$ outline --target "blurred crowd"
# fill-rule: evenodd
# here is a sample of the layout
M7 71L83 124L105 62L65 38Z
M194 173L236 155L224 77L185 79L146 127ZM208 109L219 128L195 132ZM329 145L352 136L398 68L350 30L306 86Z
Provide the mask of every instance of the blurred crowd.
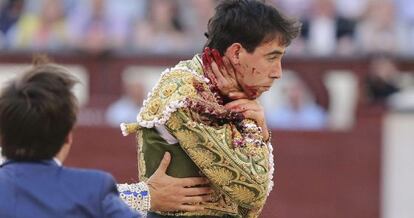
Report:
M0 50L9 52L42 51L64 53L69 52L102 53L108 52L123 53L168 54L189 54L200 51L205 41L204 33L209 19L214 12L216 0L0 0ZM290 16L299 18L303 23L303 30L301 36L289 49L288 55L298 55L329 56L333 55L348 56L381 53L385 52L392 55L409 56L414 56L414 1L410 0L266 0Z
M175 53L173 54L187 53L200 50L203 45L205 28L209 18L214 12L215 0L186 0L182 1L168 0L0 0L1 11L0 16L0 46L3 51L32 51L65 52L77 51L89 53L116 52L151 53L158 54Z
M33 52L101 54L113 53L118 54L169 55L190 55L201 51L206 40L205 33L209 18L214 14L214 9L218 0L0 0L0 52L18 53ZM383 105L403 111L414 109L414 77L410 74L400 73L393 59L395 56L414 57L414 0L266 0L276 6L288 16L300 19L303 24L302 33L288 49L287 55L296 56L330 57L334 56L345 57L368 55L372 60L367 78L362 80L367 103L375 105ZM356 89L356 79L347 74L333 74L325 81L330 93L330 106L318 105L311 90L301 78L298 72L288 73L284 72L284 80L278 83L279 90L274 90L263 100L267 114L269 124L272 128L295 129L321 129L333 127L336 120L350 120L354 117L353 106L357 100L352 91ZM115 126L124 121L134 122L148 88L143 86L142 77L138 80L126 77L122 79L124 91L122 96L108 107L104 115L100 116L108 125Z

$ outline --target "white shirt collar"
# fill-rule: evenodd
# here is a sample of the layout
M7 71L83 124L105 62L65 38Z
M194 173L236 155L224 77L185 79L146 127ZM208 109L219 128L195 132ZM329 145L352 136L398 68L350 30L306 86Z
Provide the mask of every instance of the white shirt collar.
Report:
M0 166L4 161L5 163L6 158L5 160L5 157L2 156L1 153L2 148L0 146Z
M62 166L62 162L58 159L57 158L53 158L53 159L58 166Z

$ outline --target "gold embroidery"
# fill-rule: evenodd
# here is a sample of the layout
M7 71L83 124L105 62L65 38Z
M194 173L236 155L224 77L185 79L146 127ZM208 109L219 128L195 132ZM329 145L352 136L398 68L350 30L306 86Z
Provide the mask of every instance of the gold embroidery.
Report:
M237 149L233 149L232 143L232 138L227 135L231 133L229 125L225 125L218 129L195 122L190 119L188 110L181 109L172 114L171 118L175 117L183 123L178 129L174 130L170 129L177 138L183 148L197 165L209 179L223 191L231 196L232 201L246 208L259 207L264 206L257 203L257 199L266 199L268 165L268 161L265 148L259 152L261 158L253 157L243 154L244 150ZM201 158L199 153L194 155L196 149L204 149L218 156L214 160L207 164L208 159ZM181 139L185 138L191 132L198 135L198 141L190 148L183 145L189 142L182 143ZM256 167L260 167L265 170L256 170ZM233 190L234 186L238 190Z
M255 199L255 194L247 188L244 186L238 185L234 185L226 188L232 197L233 198L243 202L253 202Z
M173 93L174 92L175 92L177 88L177 84L175 83L171 83L167 85L165 86L167 87L164 87L161 93L162 93L163 97L168 97L172 95Z
M187 149L192 148L196 146L198 141L198 136L192 132L190 131L181 131L176 133L176 136L180 141L181 146Z
M191 72L179 70L178 71L174 71L164 74L153 90L142 110L138 116L138 120L145 121L151 121L160 120L164 116L164 112L166 111L168 106L172 103L182 101L188 97L192 97L196 96L196 92L192 84L194 77Z
M201 148L196 148L198 149L194 149L190 150L191 155L195 161L196 162L198 163L201 168L205 167L209 165L213 162L215 162L215 157L213 153L205 149Z
M190 96L196 94L194 88L189 86L181 86L178 91L179 93L180 94L186 96Z
M206 83L193 74L182 69L187 67L201 74L200 60L195 57L192 61L180 62L177 69L163 75L160 81L156 86L139 116L141 121L152 121L161 120L168 109L174 111L167 119L166 126L172 135L176 137L180 145L190 158L211 181L216 190L216 197L213 202L203 203L205 210L197 212L183 212L161 213L177 216L208 215L212 216L234 215L238 217L257 217L263 205L266 198L268 166L268 151L266 146L251 150L233 148L233 133L231 125L227 124L213 125L203 125L197 115L185 108L171 107L171 103L183 101L187 99L197 100L201 99L193 85L195 79L206 87ZM235 135L243 137L236 129ZM143 156L139 158L143 161Z
M174 116L173 116L167 121L167 125L173 130L177 130L182 124L181 121L178 117Z
M142 181L146 181L147 179L145 175L146 175L146 169L145 164L144 153L142 149L143 143L143 130L139 130L138 132L137 130L136 140L137 138L137 150L138 168L138 174L141 182Z
M215 167L213 168L209 168L205 169L205 172L209 179L213 181L213 183L217 184L221 186L225 186L229 184L234 177L231 171L225 168L221 167Z
M156 114L158 111L160 107L161 102L160 101L159 99L155 99L152 101L151 102L148 107L149 112L152 114Z

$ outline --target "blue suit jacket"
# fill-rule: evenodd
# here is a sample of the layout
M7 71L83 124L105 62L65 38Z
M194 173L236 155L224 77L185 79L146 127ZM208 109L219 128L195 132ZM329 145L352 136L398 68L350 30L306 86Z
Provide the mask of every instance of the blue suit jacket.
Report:
M119 198L115 183L113 178L110 174L99 171L68 168L57 165L55 161L51 160L50 161L30 162L23 162L7 161L0 166L0 217L3 218L67 218L106 217L142 217L134 212Z

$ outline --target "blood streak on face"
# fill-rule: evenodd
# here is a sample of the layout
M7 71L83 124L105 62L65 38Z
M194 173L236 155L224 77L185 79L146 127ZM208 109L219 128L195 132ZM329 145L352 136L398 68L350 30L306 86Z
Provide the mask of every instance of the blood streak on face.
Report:
M250 53L243 48L240 49L239 58L239 65L235 67L238 72L236 75L236 79L243 91L247 95L249 99L256 99L264 92L270 89L274 80L280 78L282 73L281 64L281 60L285 50L285 46L280 45L280 40L277 38L273 39L273 40L263 43L257 47L254 51Z

